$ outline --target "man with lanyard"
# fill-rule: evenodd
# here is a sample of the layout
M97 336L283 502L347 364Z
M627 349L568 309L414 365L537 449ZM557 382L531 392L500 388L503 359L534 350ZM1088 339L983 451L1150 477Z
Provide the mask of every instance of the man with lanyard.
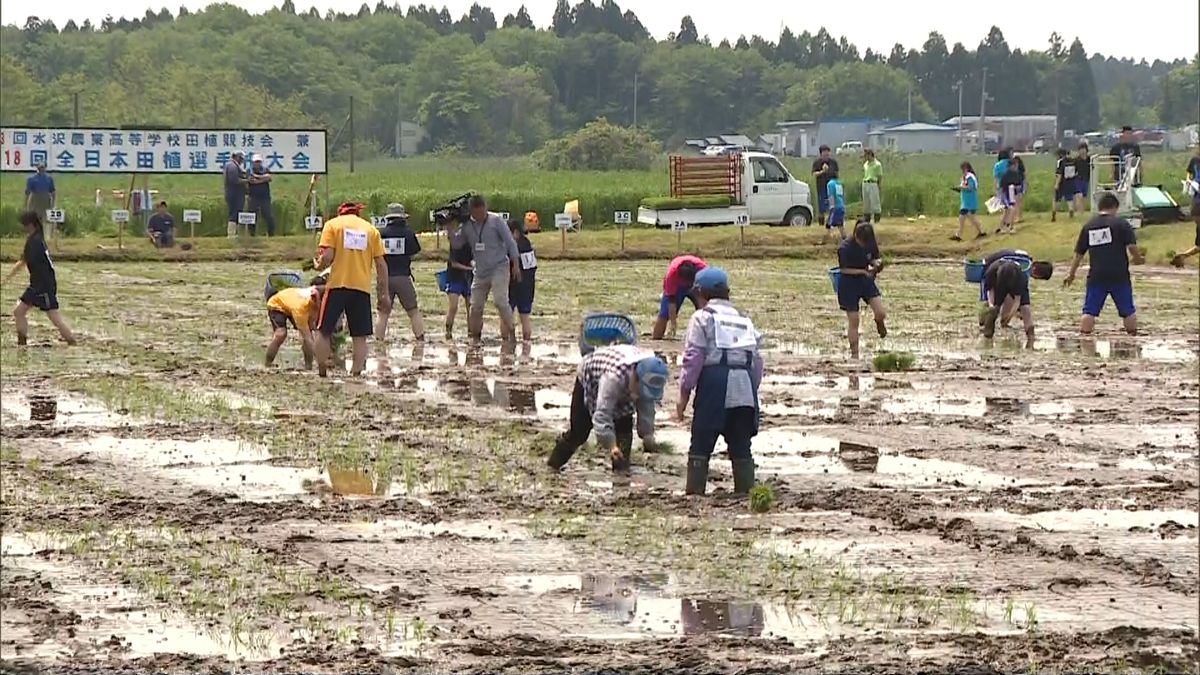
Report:
M474 194L469 200L470 218L463 225L461 230L474 255L475 269L471 292L468 331L471 339L477 341L482 337L484 306L490 293L501 320L501 335L504 340L515 341L515 328L509 294L510 283L521 279L518 248L506 222L497 214L489 212L484 197Z
M1127 125L1122 127L1118 142L1111 147L1110 154L1117 157L1118 161L1113 167L1113 181L1118 183L1122 181L1133 157L1141 157L1140 145L1133 141L1132 126ZM1135 187L1141 185L1140 172L1140 166L1132 178L1131 184L1127 187Z
M329 273L318 316L319 335L316 346L319 376L326 377L332 350L332 337L344 313L353 348L352 375L360 375L366 367L367 337L372 335L370 292L372 265L375 270L379 312L390 311L390 297L388 291L388 274L380 232L369 222L359 216L364 205L344 202L338 209L338 216L324 223L314 267L319 271L332 267Z
M819 149L819 156L812 164L812 170L816 183L816 192L818 196L819 224L824 227L826 220L826 215L830 208L826 201L827 191L827 185L831 175L836 175L839 171L838 162L832 158L829 146L821 145Z
M420 253L421 249L418 239L407 223L408 214L403 204L393 203L388 205L385 223L379 230L385 255L388 279L388 294L393 306L397 298L409 318L415 340L419 342L424 340L425 332L422 317L418 308L417 296L411 272L411 257ZM391 307L385 310L381 307L374 336L381 341L385 339Z
M873 149L865 149L864 154L862 195L863 199L863 216L872 218L876 224L880 221L882 208L881 203L880 186L882 175L882 166Z
M757 434L759 413L758 391L763 375L763 362L759 350L761 336L749 320L730 304L728 276L721 268L709 267L696 274L696 286L705 302L704 308L693 315L688 326L680 379L680 397L676 410L676 419L682 422L690 398L695 391L686 484L686 494L705 495L710 459L718 437L724 437L732 464L735 494L747 494L755 483L755 470L751 450L752 438Z
M594 431L597 444L610 455L613 473L628 473L632 447L633 417L636 412L638 434L646 448L652 447L657 402L662 399L668 378L667 365L652 352L644 350L634 345L619 344L600 348L584 356L578 368L572 395L569 428L558 438L547 464L557 471L563 467Z

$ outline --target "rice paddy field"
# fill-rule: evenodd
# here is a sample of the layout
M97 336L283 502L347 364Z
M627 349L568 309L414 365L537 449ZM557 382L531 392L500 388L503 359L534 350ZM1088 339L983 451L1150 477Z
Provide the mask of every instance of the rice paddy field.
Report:
M537 170L529 157L477 158L450 156L359 163L352 175L347 164L336 164L317 186L318 200L324 207L352 199L367 204L371 213L381 215L390 201L405 203L417 227L426 227L428 211L461 194L474 190L488 196L492 210L518 214L530 210L538 212L542 223L551 224L566 202L577 199L584 221L594 226L612 223L614 210L636 210L642 199L669 193L667 159L646 171L585 172L570 171L552 172ZM885 155L882 197L886 216L957 216L958 195L949 188L959 184L961 156L954 155ZM113 193L132 189L130 177L121 175L63 174L56 177L60 205L67 213L62 230L69 235L92 234L109 236L117 234L109 213L125 203ZM179 223L183 209L202 209L205 221L195 230L198 236L225 234L225 214L219 174L192 176L152 176L144 186L140 178L132 187L157 190L156 199L167 200ZM283 233L302 233L309 176L279 176L272 183L273 207ZM1189 156L1184 153L1147 153L1144 162L1144 183L1164 186L1181 203L1186 203L1180 188ZM1053 189L1054 159L1050 154L1026 157L1030 179L1026 207L1029 212L1049 212ZM24 174L0 174L0 235L18 234L17 215L23 203ZM839 155L849 214L857 213L861 195L861 157ZM811 158L784 158L793 175L812 184ZM990 174L994 158L990 156L969 157L982 181ZM139 234L142 226L131 224L127 233ZM101 207L96 207L96 190L101 192Z
M1076 330L1082 287L1062 288L1063 269L1032 287L1037 334L1029 345L1015 327L987 342L978 336L977 293L952 255L900 258L880 276L892 334L864 337L862 362L846 358L845 327L827 277L828 260L723 256L734 233L690 233L731 276L734 299L766 336L763 426L753 448L763 492L754 504L733 495L728 463L719 445L706 498L683 496L688 428L669 419L677 394L670 386L658 420L659 453L635 447L631 477L616 479L596 448L583 448L559 475L544 465L555 435L565 427L582 314L594 310L629 312L648 333L673 235L635 241L649 259L573 260L552 256L557 233L541 240L533 343L502 346L491 309L482 345L438 338L414 345L402 316L394 316L388 342L373 344L365 376L322 379L302 369L299 346L289 341L273 369L261 366L268 331L262 284L291 243L272 242L261 260L88 260L97 240L66 240L58 264L60 302L81 343L63 347L43 317L31 315L31 345L17 349L9 319L0 324L0 517L0 670L33 673L501 673L508 674L945 673L1195 673L1200 655L1197 545L1200 285L1194 268L1137 267L1133 278L1143 335L1125 336L1110 306L1090 338ZM438 336L447 304L433 286L436 259L414 264L429 334ZM1142 229L1153 247L1187 246L1192 230L1184 225ZM915 356L908 370L878 372L869 357L885 349ZM809 231L758 246L816 249ZM642 339L677 369L681 344ZM0 302L12 307L23 286L0 287ZM925 223L889 234L897 246ZM1071 230L1042 224L1048 242Z

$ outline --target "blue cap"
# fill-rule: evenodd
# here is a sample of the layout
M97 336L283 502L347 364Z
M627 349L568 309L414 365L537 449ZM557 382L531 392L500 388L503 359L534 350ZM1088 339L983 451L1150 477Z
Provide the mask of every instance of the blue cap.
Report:
M709 266L697 272L694 282L694 286L702 290L715 290L719 288L728 288L728 277L725 271L720 268Z
M668 379L668 369L666 363L657 356L650 356L638 362L636 368L636 373L638 378L640 390L640 396L645 399L656 401L662 400Z

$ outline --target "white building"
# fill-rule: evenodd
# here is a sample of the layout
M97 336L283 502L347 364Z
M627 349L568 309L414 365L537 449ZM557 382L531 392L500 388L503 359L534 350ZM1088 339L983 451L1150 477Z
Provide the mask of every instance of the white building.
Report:
M869 147L876 149L904 153L951 153L956 151L956 138L957 128L953 126L920 122L908 122L869 132Z

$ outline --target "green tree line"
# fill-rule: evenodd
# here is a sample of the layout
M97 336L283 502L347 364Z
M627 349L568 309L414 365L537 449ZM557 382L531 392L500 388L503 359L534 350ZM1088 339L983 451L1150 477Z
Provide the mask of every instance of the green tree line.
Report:
M919 50L896 45L889 54L861 52L844 37L784 29L775 41L755 35L713 45L688 16L666 40L654 40L634 13L609 0L559 1L549 28L536 27L524 8L501 19L479 3L455 20L444 7L365 4L355 14L298 10L291 0L257 16L229 3L196 12L147 11L144 17L58 26L31 16L24 25L0 28L0 80L4 93L2 124L72 125L77 96L81 125L317 125L340 129L355 98L354 130L360 157L392 149L398 120L415 120L428 130L430 146L497 155L526 153L597 118L643 130L669 147L687 136L771 131L781 119L863 116L900 120L912 118L937 121L959 113L978 114L982 69L987 68L988 112L993 114L1058 113L1061 129L1089 130L1135 118L1172 125L1195 121L1197 61L1137 63L1088 54L1081 42L1052 34L1044 51L1011 49L999 28L993 28L973 50L933 32ZM333 148L344 156L348 133Z

